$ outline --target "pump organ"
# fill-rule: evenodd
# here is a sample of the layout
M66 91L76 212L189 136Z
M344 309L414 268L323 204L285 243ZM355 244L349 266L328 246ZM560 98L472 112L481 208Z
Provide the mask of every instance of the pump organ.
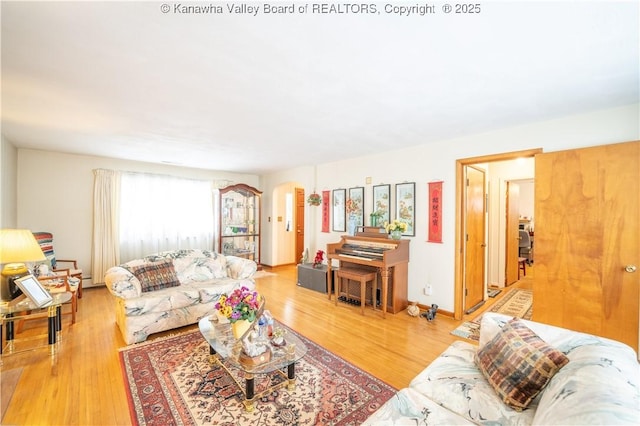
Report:
M328 286L329 300L332 293L333 275L331 271L333 259L339 261L339 266L345 268L353 268L376 271L378 275L377 281L380 285L381 301L381 306L383 313L390 312L395 314L405 309L408 305L408 276L409 246L410 240L404 239L396 240L388 239L387 234L367 232L365 227L365 232L360 232L353 236L343 236L339 242L327 245L328 270Z

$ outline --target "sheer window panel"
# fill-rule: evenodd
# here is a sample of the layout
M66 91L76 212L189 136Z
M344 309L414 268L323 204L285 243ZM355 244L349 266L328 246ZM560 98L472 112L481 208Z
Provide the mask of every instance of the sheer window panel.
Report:
M120 252L121 262L125 262L158 252L179 249L195 249L214 250L213 192L211 182L160 175L135 173L123 173L121 180L120 217Z

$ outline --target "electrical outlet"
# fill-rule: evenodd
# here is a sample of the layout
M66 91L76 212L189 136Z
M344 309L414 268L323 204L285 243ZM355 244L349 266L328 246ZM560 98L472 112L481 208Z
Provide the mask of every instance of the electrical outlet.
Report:
M424 289L424 294L427 295L432 295L433 290L431 285L427 285Z

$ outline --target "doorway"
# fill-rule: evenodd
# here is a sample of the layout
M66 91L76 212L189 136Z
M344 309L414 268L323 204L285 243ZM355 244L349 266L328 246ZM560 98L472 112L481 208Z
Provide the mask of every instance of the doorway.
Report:
M531 158L542 152L542 148L528 150L462 159L456 161L456 220L455 251L455 266L454 315L455 319L461 319L466 310L465 301L467 269L467 232L466 228L467 220L466 198L467 190L467 178L466 174L469 167L482 163L490 163L503 162L525 158ZM504 264L504 259L498 262L494 255L489 254L486 258L490 264ZM502 243L488 238L489 244L504 244L505 233L501 231L500 239L502 239ZM494 185L496 191L501 191L500 185ZM500 227L507 229L503 221Z
M286 182L275 187L272 193L272 203L269 209L269 217L273 219L268 221L272 237L271 246L271 259L268 265L272 267L297 264L300 260L304 246L305 232L305 191L298 182Z

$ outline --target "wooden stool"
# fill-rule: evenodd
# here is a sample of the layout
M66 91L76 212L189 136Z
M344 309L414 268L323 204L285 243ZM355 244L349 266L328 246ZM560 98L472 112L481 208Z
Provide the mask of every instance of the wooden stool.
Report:
M376 303L377 275L377 272L373 271L353 268L341 268L336 271L336 277L338 282L335 286L335 303L337 306L340 291L342 284L342 279L344 278L348 280L358 281L360 284L360 292L361 312L363 316L366 299L366 288L368 282L372 282L372 297L374 310Z
M527 259L523 257L519 257L518 260L519 267L518 270L518 279L520 279L520 271L524 272L523 273L523 276L526 276L526 263Z

